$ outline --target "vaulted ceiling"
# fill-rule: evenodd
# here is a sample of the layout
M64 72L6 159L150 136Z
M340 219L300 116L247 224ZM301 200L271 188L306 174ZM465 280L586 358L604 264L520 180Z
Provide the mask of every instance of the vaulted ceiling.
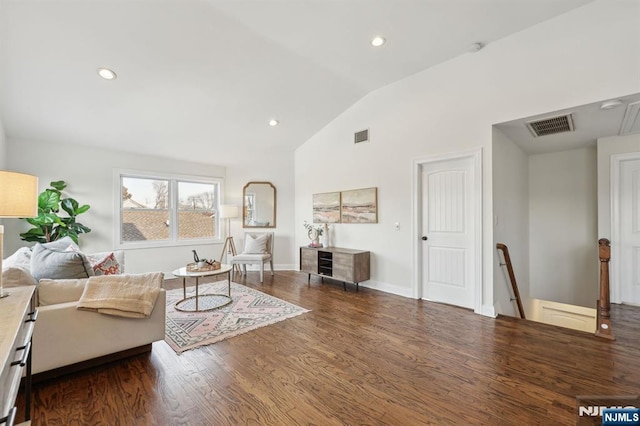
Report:
M367 93L454 57L468 53L474 42L489 43L586 4L592 0L141 0L0 0L0 116L9 140L33 140L91 145L229 165L239 161L247 154L267 155L292 151ZM106 66L117 72L117 79L109 81L99 78L95 69ZM384 35L388 43L376 48L369 43L374 35ZM268 120L277 119L280 125L270 128Z

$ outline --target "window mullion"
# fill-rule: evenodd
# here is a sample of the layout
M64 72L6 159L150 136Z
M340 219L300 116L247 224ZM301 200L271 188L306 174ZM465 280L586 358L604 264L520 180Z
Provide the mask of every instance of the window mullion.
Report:
M171 223L170 231L171 239L174 242L178 240L178 230L179 226L178 222L179 218L178 211L179 204L178 199L179 196L178 191L178 183L176 179L171 179L170 182L169 207L170 211Z

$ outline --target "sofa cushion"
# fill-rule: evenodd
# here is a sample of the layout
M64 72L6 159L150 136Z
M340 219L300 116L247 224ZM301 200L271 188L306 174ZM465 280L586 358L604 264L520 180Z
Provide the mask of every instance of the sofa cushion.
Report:
M3 267L2 272L2 282L4 287L14 287L26 285L37 285L38 283L33 277L30 272L30 270L22 267Z
M49 248L42 244L36 243L33 249L31 259L31 273L36 280L45 279L70 279L87 278L94 275L93 269L86 257L83 253L72 251L64 251L64 248L60 250Z
M40 280L38 288L38 292L39 306L44 306L75 301L79 300L83 292L88 279L87 277L83 279L58 279L60 280L44 279Z

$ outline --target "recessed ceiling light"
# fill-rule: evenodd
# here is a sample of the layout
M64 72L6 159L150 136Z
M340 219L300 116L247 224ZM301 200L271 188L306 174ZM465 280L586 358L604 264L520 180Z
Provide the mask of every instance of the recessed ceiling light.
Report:
M107 80L112 80L117 78L117 74L112 70L107 68L98 68L97 71L99 76Z
M272 119L269 121L269 125L273 127L278 125L279 123L279 121L274 119Z
M623 104L624 103L619 100L612 100L604 102L603 102L600 107L603 110L607 110L616 108L622 106Z
M375 36L371 41L371 45L375 47L377 47L381 46L386 42L385 38L384 38L380 36Z

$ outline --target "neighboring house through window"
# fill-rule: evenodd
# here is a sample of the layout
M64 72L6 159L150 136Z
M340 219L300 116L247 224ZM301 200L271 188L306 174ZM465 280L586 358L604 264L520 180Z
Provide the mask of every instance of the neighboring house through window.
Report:
M220 240L220 221L217 214L220 203L220 191L222 180L215 178L205 178L193 176L176 176L153 173L119 170L117 174L118 190L117 198L118 222L116 240L120 247L168 246L207 242Z

